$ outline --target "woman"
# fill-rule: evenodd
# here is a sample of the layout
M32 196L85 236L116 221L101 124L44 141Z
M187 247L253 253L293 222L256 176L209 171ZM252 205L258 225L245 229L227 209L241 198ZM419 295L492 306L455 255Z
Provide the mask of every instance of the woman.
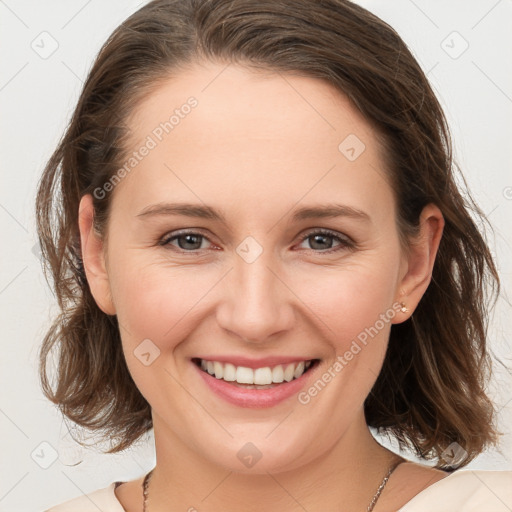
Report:
M349 1L156 0L141 8L112 34L91 70L67 132L45 169L37 197L39 235L63 312L45 338L41 354L43 390L72 421L112 439L112 453L126 448L153 427L157 461L154 470L135 481L117 483L49 510L56 512L87 510L122 511L338 511L508 510L512 505L508 472L455 471L496 441L492 404L484 391L489 366L486 348L487 289L499 286L493 259L455 183L446 119L422 71L396 32L370 13ZM434 467L407 461L376 442L368 427L391 435ZM60 349L56 388L50 387L45 364L53 346Z

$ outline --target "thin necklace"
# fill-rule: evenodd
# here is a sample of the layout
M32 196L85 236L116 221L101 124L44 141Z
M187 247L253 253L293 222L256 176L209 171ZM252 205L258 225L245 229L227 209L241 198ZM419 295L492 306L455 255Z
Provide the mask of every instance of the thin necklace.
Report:
M391 475L398 465L402 463L404 459L400 458L393 463L389 468L387 473L379 486L370 503L367 508L367 512L372 512L381 494L389 479Z
M385 476L379 486L370 503L367 508L367 512L372 512L379 498L391 475L398 465L402 463L404 459L400 459L396 461L389 467L387 472ZM149 487L149 483L153 470L151 470L145 477L143 483L143 512L148 512L148 506L147 504L149 492L148 491Z

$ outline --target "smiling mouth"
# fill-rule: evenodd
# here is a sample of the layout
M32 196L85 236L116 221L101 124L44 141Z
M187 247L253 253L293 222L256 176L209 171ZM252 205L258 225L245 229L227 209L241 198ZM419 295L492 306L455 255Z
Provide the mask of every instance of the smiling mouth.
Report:
M222 380L238 387L253 389L268 389L297 379L309 371L319 363L318 359L299 361L293 363L264 367L254 369L242 366L236 366L230 363L194 358L191 360L204 372L217 379Z

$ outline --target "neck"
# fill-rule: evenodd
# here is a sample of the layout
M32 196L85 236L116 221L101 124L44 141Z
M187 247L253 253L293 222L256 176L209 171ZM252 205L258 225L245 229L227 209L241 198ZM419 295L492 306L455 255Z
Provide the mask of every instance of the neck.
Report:
M392 462L397 457L376 442L366 426L362 412L360 416L347 430L328 453L323 453L307 464L290 470L279 472L268 471L258 474L239 473L216 465L185 445L154 415L154 426L157 463L152 475L149 490L148 507L150 512L160 512L172 510L211 512L232 512L242 510L249 512L263 510L270 512L317 510L338 510L341 505L344 510L365 510Z

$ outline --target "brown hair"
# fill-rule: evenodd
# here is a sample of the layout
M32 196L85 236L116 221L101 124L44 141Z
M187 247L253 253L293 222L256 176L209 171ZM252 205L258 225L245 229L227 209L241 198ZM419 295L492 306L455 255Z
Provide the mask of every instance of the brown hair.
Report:
M499 292L499 279L489 250L471 215L485 219L468 192L463 197L455 182L456 165L452 161L450 138L445 116L421 68L397 33L384 22L361 7L345 0L155 0L143 7L117 28L102 48L88 76L69 126L43 173L37 196L37 218L41 249L62 311L45 337L40 354L41 381L44 393L67 417L83 427L103 433L114 442L108 454L127 448L152 427L150 407L132 380L124 359L116 317L104 314L93 300L83 270L78 227L78 207L81 197L107 182L119 168L128 134L126 122L135 105L159 83L187 65L202 60L242 64L278 72L291 72L327 81L345 94L379 133L386 153L387 169L397 200L397 224L403 241L417 232L420 212L429 202L438 205L446 221L430 286L410 319L392 328L384 366L364 405L368 425L391 435L424 459L438 458L438 467L450 466L439 456L450 443L458 442L468 454L458 465L466 464L496 439L493 407L484 390L490 369L490 359L486 348L487 310L492 292ZM100 200L93 194L96 229L104 234L111 194ZM59 349L55 391L48 382L47 361L53 348Z

